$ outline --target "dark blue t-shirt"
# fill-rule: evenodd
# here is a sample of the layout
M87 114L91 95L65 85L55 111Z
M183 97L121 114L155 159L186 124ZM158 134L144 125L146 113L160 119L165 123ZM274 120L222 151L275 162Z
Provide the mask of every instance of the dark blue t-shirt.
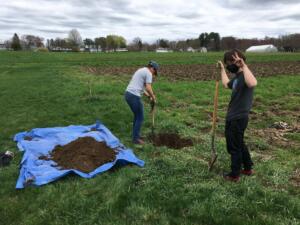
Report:
M229 81L228 86L232 91L231 99L228 108L228 110L226 118L227 121L239 119L243 118L248 117L250 110L252 106L253 96L253 89L255 88L250 88L246 85L243 72L240 72L236 74L236 75L233 79Z

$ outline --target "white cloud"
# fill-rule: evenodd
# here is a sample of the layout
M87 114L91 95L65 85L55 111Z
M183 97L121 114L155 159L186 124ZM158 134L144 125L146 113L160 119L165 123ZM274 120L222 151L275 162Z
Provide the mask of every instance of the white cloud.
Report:
M159 38L166 38L172 40L198 37L201 32L219 32L221 36L254 37L277 36L282 34L300 32L300 0L288 0L284 1L276 0L267 0L263 1L255 0L192 0L188 1L180 0L167 0L161 1L141 0L12 0L0 2L0 39L7 39L13 36L13 33L38 35L47 38L66 37L69 30L76 27L83 37L93 38L110 34L118 34L123 36L129 41L138 36L147 41L153 41Z

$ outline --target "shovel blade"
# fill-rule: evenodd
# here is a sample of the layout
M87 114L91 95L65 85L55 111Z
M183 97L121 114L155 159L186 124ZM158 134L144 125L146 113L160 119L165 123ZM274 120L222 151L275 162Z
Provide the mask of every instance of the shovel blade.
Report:
M218 155L214 153L213 155L212 153L211 160L209 162L208 167L210 172L212 170L213 166L214 165L216 161L218 156L216 156Z

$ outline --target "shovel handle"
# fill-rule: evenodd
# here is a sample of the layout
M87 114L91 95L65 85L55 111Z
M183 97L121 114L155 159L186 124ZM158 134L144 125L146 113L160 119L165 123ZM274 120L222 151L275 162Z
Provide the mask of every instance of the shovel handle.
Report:
M216 80L215 87L214 101L214 105L212 127L211 150L211 159L209 163L209 171L211 171L215 162L216 162L217 158L217 156L215 146L215 140L216 126L217 116L218 100L219 82L220 81Z
M220 81L216 80L215 87L214 103L213 118L212 125L212 129L213 135L215 134L216 126L217 117L218 101L219 86L219 82Z

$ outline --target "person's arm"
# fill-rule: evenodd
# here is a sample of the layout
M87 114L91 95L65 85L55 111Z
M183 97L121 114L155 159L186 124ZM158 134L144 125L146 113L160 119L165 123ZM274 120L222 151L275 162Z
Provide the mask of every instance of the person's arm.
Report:
M144 95L150 98L150 96L146 90L144 90Z
M221 77L222 83L225 88L228 88L228 84L230 80L229 79L226 73L223 63L220 61L218 61L218 66L220 67L221 71Z
M236 65L242 68L244 75L245 82L248 87L251 88L255 87L257 84L257 80L251 71L246 64L243 59L239 57L237 53L236 52L233 58L235 61Z
M256 86L257 86L257 80L251 71L245 63L242 68L243 70L245 81L246 85L250 88L252 88Z
M146 83L145 87L146 91L149 95L150 99L155 102L156 100L156 98L153 92L151 83Z

